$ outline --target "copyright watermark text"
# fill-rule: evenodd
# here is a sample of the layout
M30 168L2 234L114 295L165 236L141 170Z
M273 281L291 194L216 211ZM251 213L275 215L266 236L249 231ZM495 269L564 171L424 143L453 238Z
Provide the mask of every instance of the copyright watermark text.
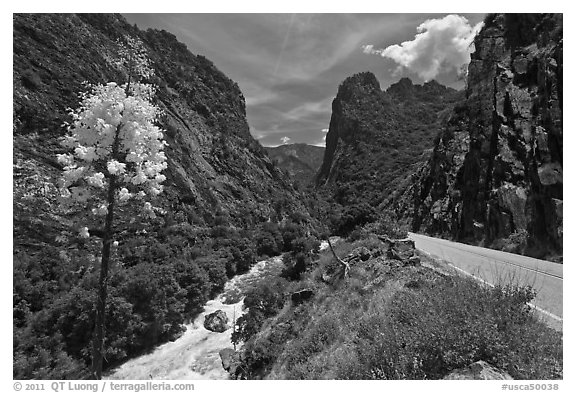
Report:
M126 382L104 381L91 382L73 381L53 381L51 382L14 382L13 387L14 391L19 392L40 392L49 391L57 393L64 392L129 392L164 391L169 391L190 392L194 391L194 384L190 383L160 382L147 381L145 382Z
M525 384L519 383L515 384L509 383L503 383L501 389L504 391L508 390L511 391L516 391L520 390L525 391L550 391L559 390L559 384L555 383L523 383Z

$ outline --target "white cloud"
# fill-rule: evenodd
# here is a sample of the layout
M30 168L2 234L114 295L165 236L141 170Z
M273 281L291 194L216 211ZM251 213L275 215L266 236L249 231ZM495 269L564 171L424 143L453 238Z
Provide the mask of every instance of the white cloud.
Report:
M282 144L286 144L292 139L286 136L285 136L281 138Z
M366 54L379 54L380 52L380 51L372 49L375 47L372 45L364 45L362 46L363 50L363 53Z
M321 130L322 134L323 134L321 139L314 143L312 143L310 144L316 146L321 147L325 147L326 145L326 137L329 130L328 128L325 128Z
M283 114L282 117L287 120L302 120L308 117L315 115L324 113L329 115L331 112L331 103L334 97L329 97L317 102L305 102L302 104L295 107L289 111Z
M458 70L470 61L470 54L473 50L473 39L482 26L482 22L472 27L466 18L458 15L448 15L441 19L431 19L427 20L417 27L417 34L412 41L406 41L398 45L391 45L384 49L374 49L373 45L366 45L362 46L364 54L376 54L393 60L400 65L416 73L425 80L429 80L435 77L442 71Z

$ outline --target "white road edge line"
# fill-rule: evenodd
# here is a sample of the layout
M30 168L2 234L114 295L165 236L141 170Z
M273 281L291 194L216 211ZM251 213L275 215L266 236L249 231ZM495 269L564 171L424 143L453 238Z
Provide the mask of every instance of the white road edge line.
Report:
M484 284L494 288L494 285L486 281L481 278L474 275L452 264L447 261L443 260L449 266L465 275L483 283ZM528 306L545 315L551 318L560 322L563 322L563 318L560 317L533 304L531 303L527 303ZM429 253L422 250L418 250L426 254L433 259L437 259Z
M528 306L549 317L553 319L558 321L563 322L563 318L560 317L535 305L532 303L527 303ZM455 266L448 262L447 263L448 265L462 273L466 275L483 283L484 284L494 288L494 285L470 273L469 273L462 269Z
M453 249L460 251L465 252L495 261L505 264L511 265L516 267L534 272L534 273L544 275L561 280L564 278L553 273L551 273L541 270L536 269L509 261L496 259L495 257L472 250L466 247L462 248L457 247L451 244L447 241L445 245ZM430 240L426 239L426 235L419 235L424 237L427 242L434 243ZM471 246L462 243L458 243L464 246ZM440 240L447 240L445 239L437 239Z

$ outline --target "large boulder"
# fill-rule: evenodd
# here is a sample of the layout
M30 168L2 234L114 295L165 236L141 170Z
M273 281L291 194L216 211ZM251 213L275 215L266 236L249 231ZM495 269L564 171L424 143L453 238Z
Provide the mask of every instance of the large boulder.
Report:
M464 368L456 369L449 373L444 379L447 380L511 380L513 379L508 373L493 366L484 361L477 361Z
M420 265L420 257L416 254L414 241L407 239L391 239L386 236L377 236L382 241L388 244L388 249L386 255L388 259L400 261L404 266L409 265Z
M227 315L223 310L219 310L207 315L204 320L204 327L208 330L221 333L229 329L229 320Z

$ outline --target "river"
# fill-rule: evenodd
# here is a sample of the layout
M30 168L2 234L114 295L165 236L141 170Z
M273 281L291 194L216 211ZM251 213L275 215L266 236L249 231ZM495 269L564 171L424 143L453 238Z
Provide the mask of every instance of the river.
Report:
M205 316L217 310L223 310L227 314L230 321L242 315L242 306L245 293L254 283L273 275L277 276L282 268L282 257L278 256L257 262L247 273L236 276L227 282L223 291L218 297L206 303L203 312L190 324L186 325L186 330L183 335L176 340L159 346L149 353L130 360L105 375L104 379L133 380L150 379L173 380L228 379L228 373L222 368L219 351L225 348L233 348L231 341L232 327L223 333L212 332L204 328L203 324Z

